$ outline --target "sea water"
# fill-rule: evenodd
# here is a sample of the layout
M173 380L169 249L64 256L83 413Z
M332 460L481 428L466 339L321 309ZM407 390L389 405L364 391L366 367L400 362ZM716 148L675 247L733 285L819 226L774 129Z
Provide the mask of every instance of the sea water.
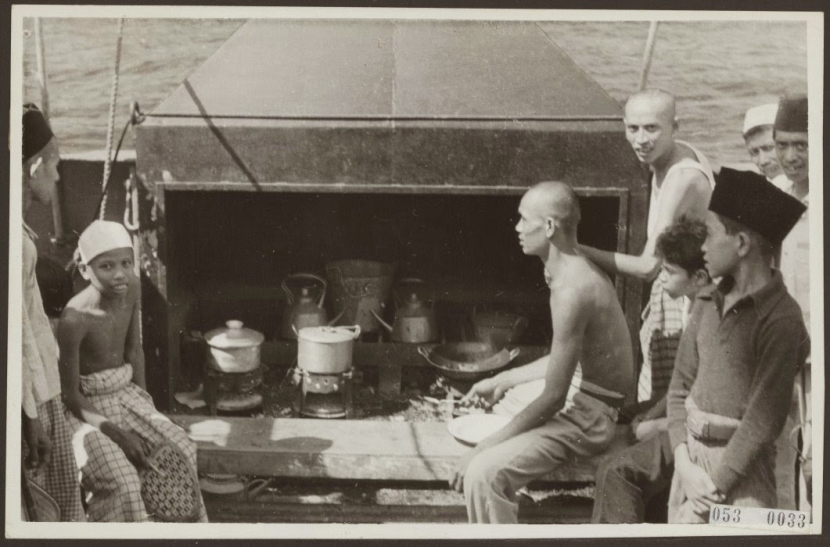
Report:
M664 88L677 96L680 137L695 144L716 164L747 162L740 131L745 110L752 106L775 101L784 90L806 91L807 69L806 23L766 21L692 22L660 23L648 85ZM42 20L52 124L65 152L78 152L105 148L118 22L114 19L46 19ZM244 20L127 19L124 23L115 131L120 132L127 118L129 102L135 99L146 113L155 107L222 45ZM637 87L648 27L648 22L539 22L542 29L620 103ZM24 22L24 98L28 101L40 101L32 19ZM123 148L134 148L130 135ZM256 58L240 61L256 63Z

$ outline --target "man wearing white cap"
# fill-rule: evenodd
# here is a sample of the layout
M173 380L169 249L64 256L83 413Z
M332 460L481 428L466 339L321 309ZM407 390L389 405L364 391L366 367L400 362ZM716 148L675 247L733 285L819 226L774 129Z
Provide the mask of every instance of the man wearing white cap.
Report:
M61 380L68 421L74 432L73 446L82 474L82 484L89 494L88 515L90 521L129 522L146 521L159 515L150 514L143 498L141 472L153 467L149 462L153 451L163 443L172 443L188 464L189 470L180 472L176 478L185 483L196 478L196 447L183 430L157 411L145 389L144 357L139 334L140 280L133 274L133 250L129 234L120 223L96 220L79 237L80 273L91 283L68 303L62 315L58 335L61 352ZM192 520L208 521L201 497L196 501L181 501L193 505ZM168 502L172 505L179 503L171 492Z
M773 129L779 105L772 103L750 108L746 113L742 132L746 147L752 161L763 175L771 182L782 174L782 170L779 164L776 152L775 142L773 138Z

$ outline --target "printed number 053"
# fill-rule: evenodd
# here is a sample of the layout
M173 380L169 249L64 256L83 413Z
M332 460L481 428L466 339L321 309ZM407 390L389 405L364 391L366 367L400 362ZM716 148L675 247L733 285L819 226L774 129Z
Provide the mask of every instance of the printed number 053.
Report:
M725 507L721 509L720 507L714 507L712 510L712 520L716 522L720 521L726 523L740 523L741 515L741 510L738 508L731 508Z

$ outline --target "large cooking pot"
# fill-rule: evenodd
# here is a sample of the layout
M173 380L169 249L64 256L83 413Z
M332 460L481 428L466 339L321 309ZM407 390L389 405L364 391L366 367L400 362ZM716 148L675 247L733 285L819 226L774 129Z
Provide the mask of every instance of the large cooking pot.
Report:
M481 342L458 342L438 345L429 350L424 346L419 346L418 351L426 360L442 374L449 378L472 381L480 379L504 367L520 354L519 347L509 351L503 348L498 350L489 344Z
M352 368L352 356L354 341L360 334L361 330L359 325L333 327L329 326L307 327L298 331L298 367L310 373L319 374L337 374L345 372Z
M390 294L394 272L394 265L366 260L343 260L326 264L325 269L331 290L334 313L338 315L342 314L341 323L348 325L360 325L362 332L376 332L381 327L372 312L382 313Z
M261 333L243 326L243 322L236 320L228 320L225 327L214 329L205 334L205 338L209 349L207 358L209 367L222 372L231 373L242 373L252 371L260 366L260 350L264 337Z

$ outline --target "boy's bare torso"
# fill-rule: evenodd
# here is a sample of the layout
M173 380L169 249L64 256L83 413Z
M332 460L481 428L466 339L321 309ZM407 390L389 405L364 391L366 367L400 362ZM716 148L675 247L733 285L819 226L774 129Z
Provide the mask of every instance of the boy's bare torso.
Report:
M97 289L90 285L75 296L67 305L67 311L75 316L76 320L83 326L83 335L79 349L79 375L87 375L104 370L119 367L124 364L125 345L133 313L139 297L138 279L131 275L128 292L120 298L104 298Z

